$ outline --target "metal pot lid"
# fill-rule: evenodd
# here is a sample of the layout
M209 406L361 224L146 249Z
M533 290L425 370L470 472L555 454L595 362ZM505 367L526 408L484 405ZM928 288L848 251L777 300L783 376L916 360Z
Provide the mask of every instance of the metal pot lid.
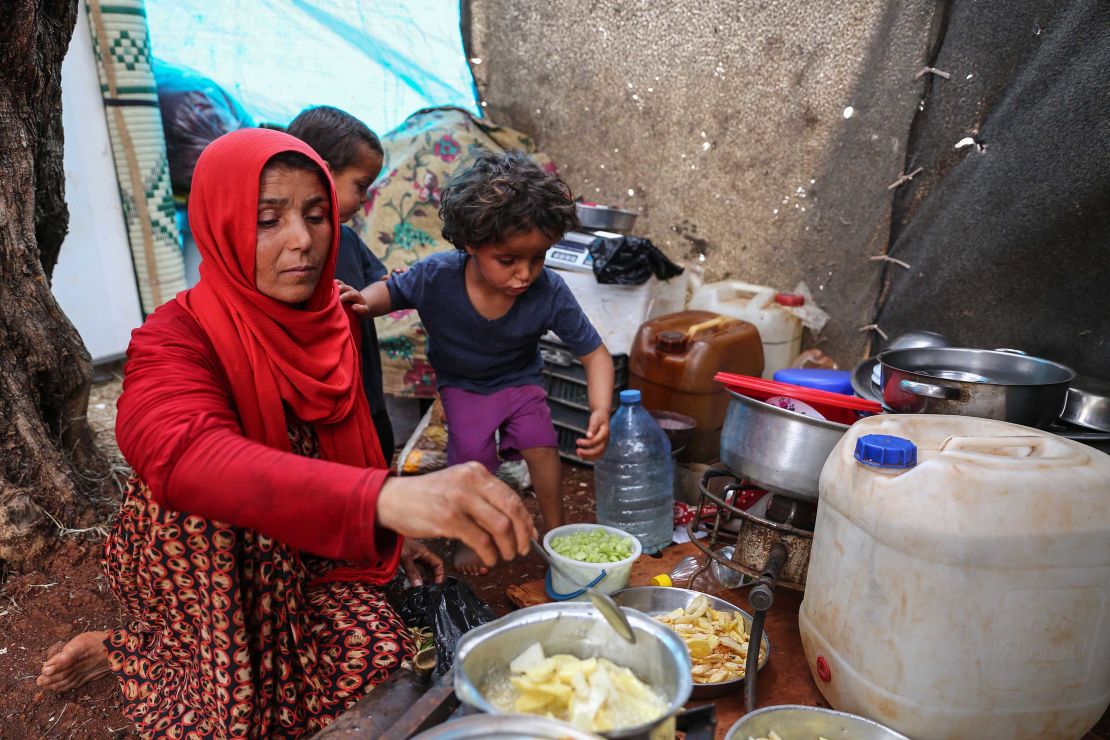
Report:
M872 374L878 363L877 358L870 358L857 365L853 371L851 377L852 386L855 393L862 398L882 403L881 391L876 386L873 381Z
M1061 415L1061 419L1068 423L1087 428L1110 433L1110 382L1086 376L1077 376L1075 380L1070 384L1064 410Z
M949 347L931 347L888 351L879 355L878 359L884 369L884 379L886 369L955 382L969 382L1011 386L1043 386L1070 383L1077 376L1072 369L1054 361L1010 351Z
M600 736L584 731L565 723L536 716L517 716L478 714L449 721L415 736L414 740L476 740L488 738L494 738L498 740L528 740L535 738L557 740L601 740Z

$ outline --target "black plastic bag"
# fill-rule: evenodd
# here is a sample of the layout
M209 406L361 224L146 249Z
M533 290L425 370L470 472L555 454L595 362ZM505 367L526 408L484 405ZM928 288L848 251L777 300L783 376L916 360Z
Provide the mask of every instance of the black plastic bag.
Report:
M588 247L593 259L593 271L599 284L639 285L645 283L653 276L661 280L667 280L683 273L683 268L673 263L648 239L632 236L624 236L617 238L598 237Z
M254 123L237 101L212 80L184 67L172 66L155 58L153 67L162 119L172 186L176 195L187 195L191 187L191 181L196 162L204 148L218 137L241 128L253 127Z
M436 652L436 673L441 676L451 667L458 641L465 632L495 619L496 615L488 604L478 598L466 584L453 577L448 577L443 583L415 587L408 592L397 611L407 627L430 628L434 637Z

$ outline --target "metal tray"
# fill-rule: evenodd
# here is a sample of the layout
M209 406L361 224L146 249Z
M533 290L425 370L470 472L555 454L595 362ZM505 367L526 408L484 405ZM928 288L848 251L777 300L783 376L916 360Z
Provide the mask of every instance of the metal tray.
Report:
M679 608L686 608L697 596L705 596L709 601L709 607L717 611L730 612L739 612L743 617L750 632L752 616L733 604L712 595L680 588L650 586L629 588L612 594L613 599L621 606L631 608L653 617L667 613ZM728 681L706 684L693 683L691 697L697 699L717 697L742 689L745 678L739 678ZM761 670L769 659L771 648L769 639L764 632L761 643L763 655L756 669Z

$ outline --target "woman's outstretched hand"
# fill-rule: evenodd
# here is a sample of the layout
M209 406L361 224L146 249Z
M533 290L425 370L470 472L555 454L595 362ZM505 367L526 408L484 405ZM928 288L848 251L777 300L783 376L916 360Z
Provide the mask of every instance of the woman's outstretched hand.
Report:
M377 509L378 524L410 538L446 537L459 540L474 550L486 566L494 566L499 559L509 560L529 552L529 538L537 536L532 518L515 492L476 462L469 462L425 475L388 478L379 495Z

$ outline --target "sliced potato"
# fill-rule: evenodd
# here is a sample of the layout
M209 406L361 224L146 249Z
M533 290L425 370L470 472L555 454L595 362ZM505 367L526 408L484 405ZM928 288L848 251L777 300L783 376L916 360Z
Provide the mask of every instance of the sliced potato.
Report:
M693 665L692 673L695 683L701 684L733 680L744 677L749 636L746 622L739 611L718 611L711 608L705 595L699 595L684 609L677 609L655 618L679 634L688 648ZM761 660L764 651L761 645Z

